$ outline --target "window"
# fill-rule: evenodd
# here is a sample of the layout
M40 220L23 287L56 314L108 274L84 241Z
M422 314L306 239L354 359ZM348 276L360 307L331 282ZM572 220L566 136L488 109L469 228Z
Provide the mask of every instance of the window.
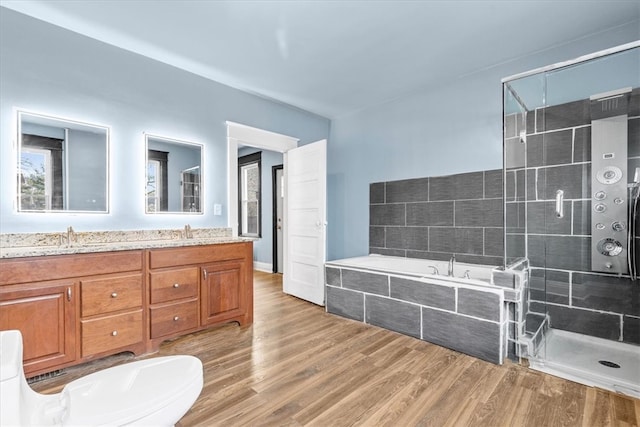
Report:
M62 164L62 151L63 141L58 139L43 137L38 135L22 134L22 146L20 152L19 179L19 191L20 209L25 211L34 210L60 210L64 208Z
M167 168L168 152L153 150L148 150L147 171L146 196L147 212L162 212L168 210L168 189L166 185L167 179Z
M239 197L239 235L249 237L261 237L261 152L256 153L238 158L239 176L238 181L239 185L239 189L238 193Z

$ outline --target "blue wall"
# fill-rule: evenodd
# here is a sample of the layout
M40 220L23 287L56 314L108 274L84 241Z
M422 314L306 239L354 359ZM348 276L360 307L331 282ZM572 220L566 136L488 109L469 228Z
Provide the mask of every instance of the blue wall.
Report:
M302 144L329 137L330 120L301 110L236 90L164 64L94 40L6 9L2 7L0 17L0 232L62 231L72 224L77 231L182 227L187 222L194 227L210 227L227 226L227 146L225 121L232 121L299 138ZM109 215L91 214L41 213L19 214L14 213L16 154L12 146L15 135L15 120L14 107L111 126L111 206ZM205 215L144 215L145 144L143 132L197 142L204 144ZM214 203L223 204L223 216L213 216Z
M368 254L369 183L502 168L502 95L501 78L640 39L640 28L637 22L567 44L469 75L443 82L439 87L428 87L387 103L381 104L332 121L328 152L328 260Z

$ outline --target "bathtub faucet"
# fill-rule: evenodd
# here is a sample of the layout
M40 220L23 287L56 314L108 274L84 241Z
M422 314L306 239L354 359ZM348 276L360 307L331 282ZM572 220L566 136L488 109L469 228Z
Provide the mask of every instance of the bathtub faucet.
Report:
M455 254L453 254L449 261L448 268L448 276L452 277L453 276L453 272L455 260Z
M439 275L439 272L437 267L435 266L429 266L427 267L433 269L433 270L432 274Z

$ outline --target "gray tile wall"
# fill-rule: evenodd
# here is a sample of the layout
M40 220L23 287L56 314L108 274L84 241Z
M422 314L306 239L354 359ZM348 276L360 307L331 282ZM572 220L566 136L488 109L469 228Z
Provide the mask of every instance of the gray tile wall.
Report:
M370 253L408 257L447 260L455 253L457 261L502 266L504 253L503 230L502 169L452 175L376 183L370 184Z
M505 118L506 188L505 198L507 262L521 256L528 256L532 268L529 292L529 311L540 313L548 313L551 327L640 345L640 283L632 283L629 279L591 272L591 120L589 100L582 100ZM628 127L630 169L640 165L640 89L634 89L631 96ZM558 219L554 214L554 199L557 188L565 191L564 218ZM526 144L520 142L519 131L524 130L521 123L526 123ZM527 325L527 329L535 329L535 325ZM634 179L631 171L628 178ZM529 316L531 320L540 316Z
M504 299L501 294L481 289L458 288L454 285L438 285L376 272L369 272L326 266L326 309L330 313L375 325L434 343L495 363L501 363L506 354L515 358L515 340L512 335L507 335L507 327L518 323L517 317L509 320ZM519 291L510 290L518 295Z

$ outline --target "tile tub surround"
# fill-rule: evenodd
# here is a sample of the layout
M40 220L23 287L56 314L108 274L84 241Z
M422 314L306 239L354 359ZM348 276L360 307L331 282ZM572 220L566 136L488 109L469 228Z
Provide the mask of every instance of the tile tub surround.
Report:
M102 231L74 232L71 244L66 243L67 232L53 233L22 233L0 234L0 258L6 258L98 252L163 247L189 246L202 244L221 243L243 240L231 238L231 228L194 228L190 230L193 237L185 238L183 229L132 230L126 231Z
M493 286L485 281L483 286L464 283L463 279L452 281L438 280L438 276L422 277L348 267L343 263L349 260L340 260L326 263L326 308L327 312L378 326L462 352L496 364L503 363L506 350L508 321L505 307L504 288Z
M448 260L454 253L458 261L478 264L493 265L503 265L503 229L502 170L491 170L461 174L384 182L370 184L370 218L369 253L416 258Z
M505 192L507 258L527 256L531 264L531 278L528 307L533 313L549 316L549 327L632 344L640 344L640 282L633 283L629 279L591 271L591 117L588 99L505 117L505 145L506 173ZM640 88L635 88L631 94L628 116L628 171L640 166ZM554 214L555 189L565 190L564 218L558 219ZM520 131L526 131L526 144L520 143ZM633 171L628 172L628 179L633 180Z

